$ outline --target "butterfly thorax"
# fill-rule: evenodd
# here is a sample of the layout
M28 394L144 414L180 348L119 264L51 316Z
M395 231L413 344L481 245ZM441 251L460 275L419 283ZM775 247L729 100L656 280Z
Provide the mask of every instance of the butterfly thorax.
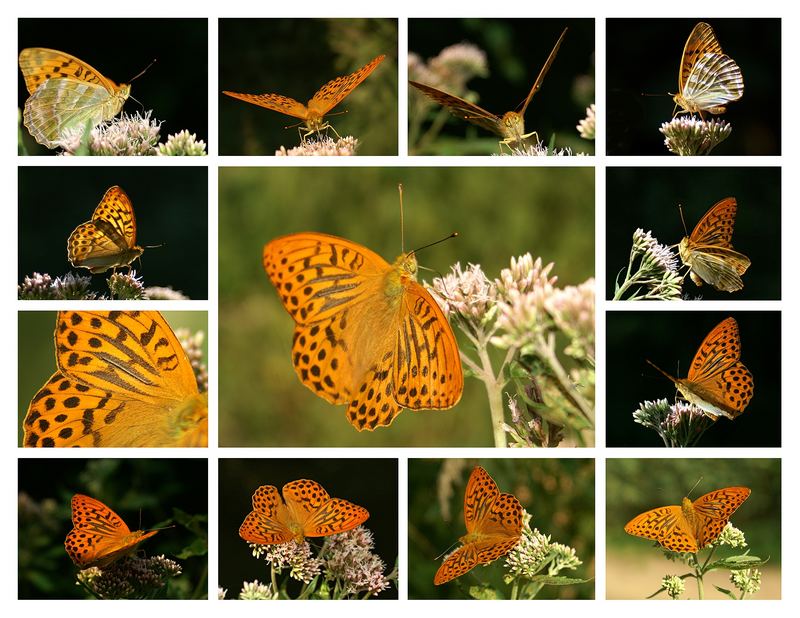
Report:
M324 120L323 116L309 107L308 114L308 115L305 121L305 125L308 130L312 132L319 132L323 130L327 124ZM309 106L312 104L309 101Z
M397 308L402 297L403 293L408 281L417 281L417 276L418 266L416 258L413 252L404 253L397 257L391 268L386 274L384 288L384 292L389 305L393 308Z
M515 111L511 111L504 114L500 121L499 128L502 135L505 139L516 142L525 138L524 123L523 117Z
M682 514L684 518L689 525L689 528L693 531L697 529L698 525L698 517L692 502L687 496L682 499L681 508Z
M175 410L173 416L173 435L177 436L176 443L182 447L207 447L208 403L207 391L193 396L182 402Z

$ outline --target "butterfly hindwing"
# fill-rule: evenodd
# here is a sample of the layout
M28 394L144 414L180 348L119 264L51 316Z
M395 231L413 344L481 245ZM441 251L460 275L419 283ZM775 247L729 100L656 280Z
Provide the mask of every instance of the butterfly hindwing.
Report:
M452 580L468 572L479 564L475 545L465 545L460 547L446 558L437 571L434 578L434 585L440 585Z
M272 486L260 486L252 496L252 511L248 514L240 527L239 534L245 541L258 544L277 544L289 542L293 539L293 534L286 525L287 510L282 501L276 487Z

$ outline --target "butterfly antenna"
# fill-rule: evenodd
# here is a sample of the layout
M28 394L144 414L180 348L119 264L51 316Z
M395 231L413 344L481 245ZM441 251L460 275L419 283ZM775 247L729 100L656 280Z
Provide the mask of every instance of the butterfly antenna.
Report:
M436 245L458 236L458 232L454 231L449 235L445 237L433 242L415 249L412 253L416 253L422 250Z
M703 478L701 475L694 485L687 494L687 497L694 491L703 479Z
M403 197L403 187L402 183L398 183L399 200L400 210L401 236L401 254L404 253L404 220Z
M451 551L457 544L458 543L454 542L445 550L435 558L435 560L439 560L444 556L451 552Z
M688 230L686 226L683 212L681 203L680 205L679 203L678 205L680 216L684 230L686 236L689 236Z
M129 84L140 77L156 63L157 59L155 59L149 64L141 71L127 82Z
M672 376L660 368L651 361L649 359L645 359L648 364L650 365L667 378L674 383L675 383L676 379Z
M128 98L135 102L136 103L144 110L144 105L137 99L131 95L130 94Z
M338 112L330 113L325 114L325 117L329 117L334 116L347 114L348 112L348 110L343 110Z

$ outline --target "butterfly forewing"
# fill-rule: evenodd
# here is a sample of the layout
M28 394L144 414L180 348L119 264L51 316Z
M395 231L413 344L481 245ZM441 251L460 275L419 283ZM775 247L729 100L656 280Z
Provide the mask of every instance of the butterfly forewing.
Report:
M410 80L409 83L434 101L446 108L453 116L479 126L491 132L503 136L500 117L470 102L427 85Z
M33 94L45 81L52 79L72 79L101 86L110 91L117 89L117 84L105 77L88 64L67 53L55 50L43 48L26 48L21 51L19 57L19 65L24 77L29 94Z
M722 50L710 25L701 21L694 27L688 38L683 51L679 76L679 90L683 91L685 82L686 83L692 68L701 56L707 53L718 54L723 54Z
M306 106L292 98L274 94L250 94L227 91L222 91L225 95L281 113L300 119L304 120L308 118L308 110Z
M308 105L309 110L313 111L323 116L335 107L375 70L380 63L385 59L385 55L380 55L353 73L346 76L337 77L324 85L314 94Z
M465 490L464 503L464 512L465 524L468 532L474 531L488 516L495 501L500 495L497 485L487 472L481 466L476 466L471 473Z
M520 116L524 116L527 108L534 94L540 89L544 79L552 64L559 50L561 44L567 31L567 28L565 28L551 51L545 63L542 67L532 87L519 112Z

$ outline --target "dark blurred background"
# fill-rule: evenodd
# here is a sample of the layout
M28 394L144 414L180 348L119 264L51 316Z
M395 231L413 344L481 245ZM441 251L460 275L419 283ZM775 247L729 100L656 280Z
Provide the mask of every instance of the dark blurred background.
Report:
M665 575L687 573L690 569L682 564L667 561L651 540L629 535L624 531L625 524L639 514L662 506L680 505L683 497L687 495L692 501L709 492L731 486L745 486L753 491L731 518L731 523L745 533L751 555L769 559L769 563L760 569L763 573L761 589L754 599L781 599L781 460L760 458L755 459L607 459L606 465L606 590L608 599L644 599L658 590ZM705 586L707 598L723 599L710 583L728 589L733 587L728 579L729 571L715 571L706 576ZM692 579L686 579L687 598L697 599L697 587ZM715 558L744 553L741 549L722 548L716 551ZM656 598L668 599L664 593ZM700 556L708 555L706 549Z
M31 400L57 369L54 345L54 330L56 322L56 313L51 311L19 311L18 316L19 342L18 361L18 445L22 447L22 424ZM200 330L206 334L203 343L204 359L207 363L208 355L208 317L205 311L182 312L166 311L161 313L173 330L180 328L188 328L194 333Z
M698 445L702 447L781 447L781 314L777 311L676 312L650 311L626 311L606 313L607 351L606 359L607 375L607 445L611 447L663 447L663 442L656 432L634 422L632 414L646 400L666 399L673 403L676 391L674 384L646 363L648 359L675 377L685 378L693 358L704 339L716 325L728 317L734 317L738 323L742 345L741 360L754 377L754 396L744 412L733 421L722 418L704 433Z
M321 484L331 497L344 499L367 509L371 517L362 525L373 533L375 545L373 550L386 564L385 574L389 574L396 566L398 546L398 472L396 459L219 459L219 522L219 586L228 590L227 598L236 598L244 581L269 581L270 567L263 559L254 559L249 544L238 536L239 528L252 507L252 495L261 485L273 485L280 491L285 484L298 479L311 479ZM398 599L397 587L393 584L374 599ZM308 538L313 554L317 554L325 538ZM300 590L300 582L289 580L289 593L295 595Z
M130 198L136 218L138 245L164 245L145 250L140 263L138 259L131 264L147 286L169 286L194 299L208 299L208 170L204 167L71 167L19 167L19 246L18 283L35 272L50 274L54 278L70 272L92 277L92 290L109 294L107 282L113 271L91 275L87 269L73 267L67 257L67 240L74 229L91 218L107 189L118 184Z
M65 52L94 67L98 72L118 85L128 82L155 59L156 63L131 84L131 95L122 109L129 114L153 109L153 118L163 122L161 129L162 142L167 135L187 130L208 144L208 28L206 19L65 18L51 19L18 19L19 50L29 47L45 47ZM21 124L24 141L28 154L55 154L56 150L50 150L36 143ZM28 96L22 74L18 69L18 106L21 111Z
M511 257L531 252L534 257L541 255L545 264L554 260L559 285L578 285L594 274L594 170L587 168L333 168L223 168L220 173L219 255L220 291L220 382L220 444L227 446L490 446L494 444L484 384L467 376L462 400L453 410L402 412L390 427L358 433L345 419L345 406L334 406L315 395L300 382L291 363L290 352L294 323L283 307L261 264L264 243L284 234L313 231L337 235L367 246L391 263L401 251L401 230L397 183L403 182L406 251L437 240L456 230L459 237L418 253L419 265L434 270L419 272L419 279L430 281L457 262L480 264L489 278L498 277L500 269L509 267ZM474 357L474 351L464 338L458 338L463 350ZM504 355L495 355L496 368Z
M475 44L486 53L489 75L485 78L476 77L468 82L467 87L481 96L475 103L486 110L499 116L516 109L525 99L564 28L569 27L560 49L538 92L532 99L524 116L526 131L537 131L539 137L547 145L554 134L557 148L569 146L576 152L594 153L594 142L581 139L575 127L586 115L586 108L595 101L594 78L594 19L504 19L460 18L456 19L409 19L408 51L418 54L424 63L438 55L445 47L464 42ZM453 117L448 120L435 145L435 151L420 153L445 155L462 154L492 154L498 152L498 138L483 129ZM425 96L408 85L409 96Z
M136 550L148 556L164 555L182 565L182 574L170 580L165 589L157 598L184 599L203 599L207 598L208 574L207 555L208 471L206 459L57 459L19 459L18 464L18 567L18 594L20 599L85 599L91 597L75 582L79 568L73 564L64 547L64 540L71 528L71 498L76 493L86 494L104 503L123 519L131 531L156 529L175 524L143 542Z
M433 578L442 561L438 556L459 546L458 538L466 534L463 511L464 497L467 482L474 466L482 466L494 480L500 492L513 494L532 517L530 527L552 536L551 541L572 546L583 563L575 570L563 570L558 575L586 579L594 578L595 488L594 460L589 459L461 459L439 460L408 459L408 511L409 599L469 599L469 587L481 583L489 583L502 594L508 587L503 581L502 558L487 567L477 567L468 573L444 585L434 586ZM594 599L594 581L586 583L566 586L545 586L537 597L541 599Z
M731 104L721 117L732 125L732 135L713 150L714 155L781 155L781 21L777 19L757 19L748 17L741 19L606 19L607 63L607 153L611 155L669 155L659 127L672 119L674 103L669 93L676 93L684 46L693 28L701 21L707 21L713 29L724 53L730 56L740 67L744 81L744 96Z
M751 266L743 276L744 288L734 293L718 291L708 284L698 287L687 277L683 286L684 294L696 299L713 300L779 300L781 295L781 169L776 167L737 168L728 166L716 168L609 167L606 171L606 253L607 265L606 298L613 298L616 277L623 281L630 256L633 233L637 227L649 232L664 245L677 244L687 233L691 234L695 226L710 208L723 198L736 197L738 208L732 241L734 249L750 258ZM686 232L681 221L679 205L683 208Z
M219 119L220 155L271 155L282 145L290 148L299 144L300 140L297 130L283 128L301 120L221 94L223 90L252 94L272 93L290 97L306 105L318 89L334 78L352 73L379 55L386 54L386 59L331 112L349 112L327 118L341 136L354 135L360 142L359 155L397 155L397 19L243 19L220 19L219 24Z

